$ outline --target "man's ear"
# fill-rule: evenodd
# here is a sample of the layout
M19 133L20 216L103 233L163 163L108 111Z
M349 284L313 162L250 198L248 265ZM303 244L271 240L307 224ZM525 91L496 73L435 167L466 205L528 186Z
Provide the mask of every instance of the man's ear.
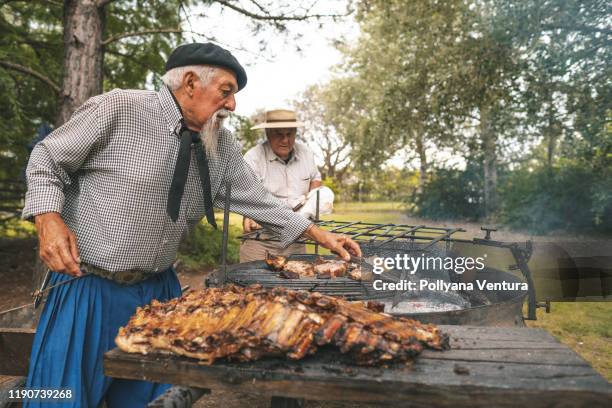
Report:
M194 72L190 71L189 71L183 75L182 86L185 91L190 98L191 96L192 98L195 87L195 83L197 79Z

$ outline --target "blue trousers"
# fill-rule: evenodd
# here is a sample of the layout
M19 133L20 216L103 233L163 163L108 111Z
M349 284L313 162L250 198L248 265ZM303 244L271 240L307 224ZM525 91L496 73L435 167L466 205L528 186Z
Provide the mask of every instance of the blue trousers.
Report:
M55 407L97 407L105 400L108 407L142 407L168 389L170 385L139 381L115 379L103 375L103 353L115 347L114 339L120 326L125 325L138 307L149 303L154 299L164 301L181 295L180 285L174 269L170 268L162 273L138 284L125 286L100 277L89 275L52 289L44 306L33 343L26 387L32 389L70 389L73 397L70 401L59 401L46 404L41 401L24 401L24 407L50 406ZM70 276L53 272L49 286L68 280Z

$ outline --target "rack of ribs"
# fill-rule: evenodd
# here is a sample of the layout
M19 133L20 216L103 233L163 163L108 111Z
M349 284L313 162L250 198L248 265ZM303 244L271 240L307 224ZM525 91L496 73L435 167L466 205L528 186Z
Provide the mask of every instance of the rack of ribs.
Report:
M355 362L362 365L376 365L393 362L410 362L425 348L443 350L449 347L449 338L436 327L405 318L395 317L380 312L380 305L370 302L352 302L314 292L288 290L283 288L266 289L257 284L247 287L228 286L188 292L181 297L162 303L154 300L151 304L138 309L126 326L120 329L115 341L121 351L138 353L171 353L199 359L209 364L220 358L236 361L251 361L266 356L282 356L298 360L315 353L320 346L330 345L353 357Z
M321 279L327 279L346 276L355 280L362 280L361 268L356 263L350 263L340 260L330 260L319 257L313 262L296 260L289 260L283 256L278 256L267 253L265 259L266 265L274 271L278 271L280 277L288 279L298 279L301 277L315 277Z

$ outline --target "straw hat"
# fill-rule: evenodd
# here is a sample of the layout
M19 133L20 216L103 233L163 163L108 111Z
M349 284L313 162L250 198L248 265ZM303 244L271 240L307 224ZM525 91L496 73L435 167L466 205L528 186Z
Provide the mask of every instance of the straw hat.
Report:
M303 127L305 123L297 121L296 112L289 110L277 109L279 110L270 110L265 113L265 121L251 128L252 129L280 128L294 128Z

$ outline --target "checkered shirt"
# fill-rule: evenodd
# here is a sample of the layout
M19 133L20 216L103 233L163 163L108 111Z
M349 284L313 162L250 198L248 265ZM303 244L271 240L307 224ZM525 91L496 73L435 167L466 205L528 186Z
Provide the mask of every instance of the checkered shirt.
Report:
M174 223L166 213L166 204L180 144L179 134L181 114L168 89L164 87L160 92L137 90L116 90L91 98L75 112L70 120L34 147L26 172L28 187L22 218L29 219L41 213L56 212L61 214L68 227L75 232L82 261L113 272L134 269L150 272L162 272L174 262L181 238L203 218L204 212L203 196L193 146L191 160L178 220ZM302 235L311 223L267 192L252 170L243 159L239 144L227 129L219 129L219 141L216 155L209 157L209 164L213 202L217 208L224 205L225 181L232 178L231 211L242 214L281 234L282 243L285 247Z

